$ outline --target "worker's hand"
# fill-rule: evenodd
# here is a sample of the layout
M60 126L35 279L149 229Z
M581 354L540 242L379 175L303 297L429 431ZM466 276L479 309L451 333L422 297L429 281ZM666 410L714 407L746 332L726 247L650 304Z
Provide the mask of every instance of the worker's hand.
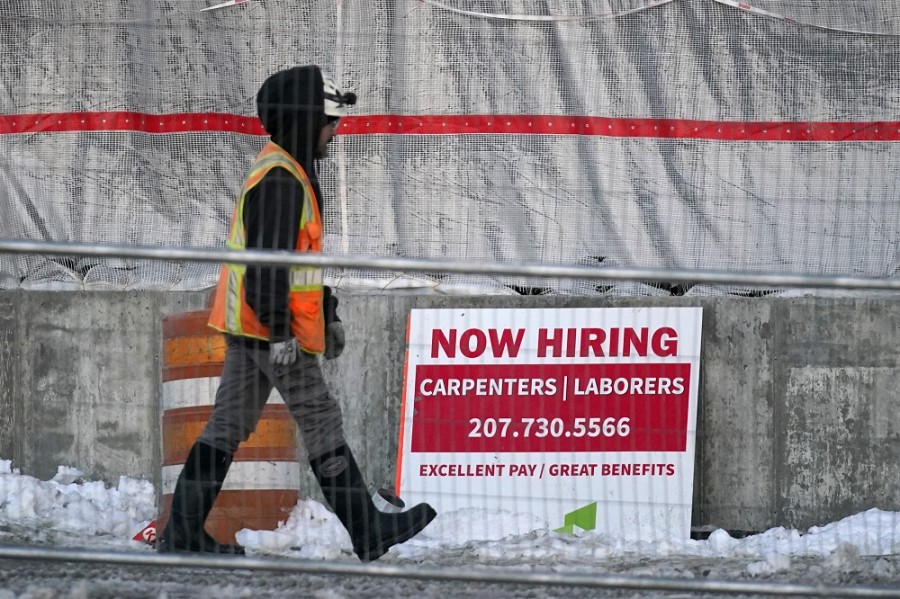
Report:
M341 321L334 321L327 325L326 330L325 358L330 360L339 357L345 348L345 335L343 326Z
M284 341L270 343L269 350L269 360L272 365L279 366L287 366L296 362L299 355L299 348L295 337Z

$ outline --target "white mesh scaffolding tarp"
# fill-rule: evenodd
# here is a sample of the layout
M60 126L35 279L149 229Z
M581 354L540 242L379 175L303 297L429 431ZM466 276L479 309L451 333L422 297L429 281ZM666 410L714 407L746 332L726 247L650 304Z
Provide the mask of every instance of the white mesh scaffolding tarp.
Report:
M200 13L214 1L175 0L58 2L14 0L0 10L0 238L203 247L222 247L234 197L263 138L254 127L256 88L273 71L298 64L318 64L361 98L319 170L325 198L328 252L438 258L802 273L896 276L900 267L900 5L892 2L753 1L745 5L716 0L630 1L292 1L262 0ZM197 289L214 283L214 265L0 255L0 288L75 287ZM331 273L331 283L349 287L504 293L545 286L562 293L608 293L610 288L589 283L406 275L345 270ZM628 292L656 293L640 285Z

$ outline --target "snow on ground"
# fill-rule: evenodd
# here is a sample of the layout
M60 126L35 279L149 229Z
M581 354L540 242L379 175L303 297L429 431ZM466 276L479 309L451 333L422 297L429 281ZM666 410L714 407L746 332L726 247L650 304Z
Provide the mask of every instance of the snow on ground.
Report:
M768 578L816 583L829 578L833 583L854 582L899 585L900 576L900 513L874 509L803 532L778 527L746 538L732 538L725 530L715 530L706 540L670 539L652 543L627 541L591 531L566 536L548 530L539 518L526 514L469 510L442 514L416 538L392 549L382 561L453 566L512 566L526 569L688 577L716 576L720 579ZM0 460L0 544L78 547L108 550L151 551L151 547L132 538L156 517L156 492L150 482L122 477L116 487L85 480L78 470L62 466L51 480L43 481L20 473L8 460ZM241 530L236 537L254 555L330 560L354 560L348 535L334 515L322 503L300 500L287 522L274 531ZM4 578L0 575L0 598L69 597L65 595L4 594ZM525 529L532 523L535 529L528 534L504 537L500 530ZM171 589L154 596L174 597L180 595ZM471 522L493 522L494 526L472 527Z

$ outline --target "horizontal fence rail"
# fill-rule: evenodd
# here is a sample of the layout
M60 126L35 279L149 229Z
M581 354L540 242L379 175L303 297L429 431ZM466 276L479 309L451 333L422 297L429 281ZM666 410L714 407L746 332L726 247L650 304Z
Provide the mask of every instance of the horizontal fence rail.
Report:
M499 569L413 566L310 560L290 560L244 556L171 555L130 552L119 552L8 546L0 546L0 559L11 559L115 564L119 565L209 568L298 573L403 578L434 581L459 581L470 582L653 591L689 591L707 593L750 594L799 597L900 598L900 589L869 586L841 587L765 581L738 581L682 579L662 577L642 577L585 573L527 572Z
M345 254L340 255L258 250L244 250L238 251L222 249L51 242L23 240L0 240L0 253L105 257L197 262L223 262L250 265L293 266L309 266L431 273L445 273L520 276L548 279L560 278L605 281L625 281L757 286L762 287L830 288L868 290L900 291L900 277L872 277L839 275L783 274L689 269L597 267L539 262L488 262L403 258Z

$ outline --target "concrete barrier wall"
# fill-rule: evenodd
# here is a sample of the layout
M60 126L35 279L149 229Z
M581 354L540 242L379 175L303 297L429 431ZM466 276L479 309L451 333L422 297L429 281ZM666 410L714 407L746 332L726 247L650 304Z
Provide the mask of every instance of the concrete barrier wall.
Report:
M750 299L722 298L470 297L342 295L340 312L347 329L348 348L339 360L324 363L324 371L344 409L347 435L372 483L390 487L394 481L407 315L411 308L466 307L552 308L557 307L703 306L704 310L693 525L760 531L778 525L801 528L824 523L873 507L900 511L900 301L889 299L764 298ZM0 458L11 459L24 473L43 478L51 477L59 464L78 467L90 478L116 483L120 475L147 478L160 487L161 322L163 315L205 308L206 292L58 292L0 291ZM302 454L302 492L320 498Z

